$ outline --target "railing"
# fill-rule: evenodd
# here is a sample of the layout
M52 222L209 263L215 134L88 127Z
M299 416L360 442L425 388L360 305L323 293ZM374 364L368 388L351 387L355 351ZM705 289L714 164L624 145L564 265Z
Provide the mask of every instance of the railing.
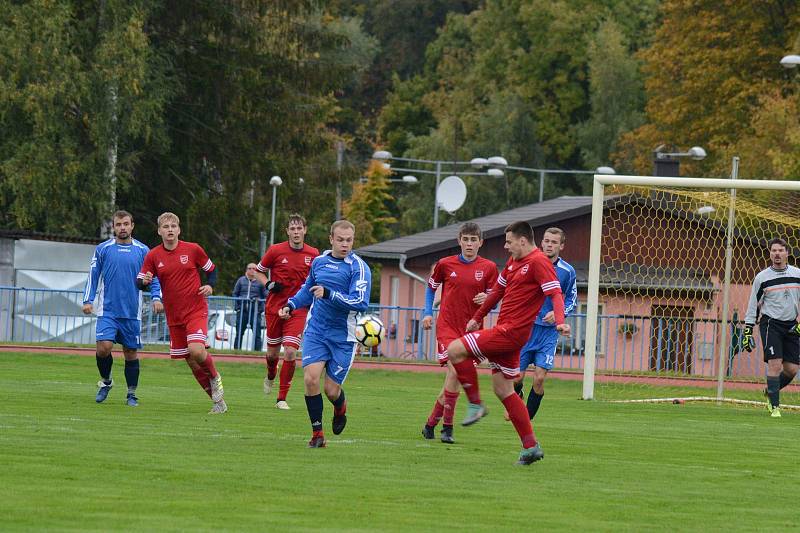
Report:
M600 315L596 345L598 373L647 373L704 377L712 377L716 375L720 321L716 320L660 316ZM39 289L0 286L0 342L59 342L83 344L94 344L97 317L84 315L81 311L83 291ZM245 300L219 296L209 297L209 342L214 349L241 349L264 351L263 300L254 306ZM379 347L364 351L363 355L382 355L387 357L431 361L436 359L435 328L425 331L422 327L422 308L373 305L368 312L378 316L386 327L386 335ZM586 314L578 314L567 318L574 334L559 339L555 357L555 368L576 371L583 369L583 355L585 344ZM154 314L151 310L149 295L144 295L141 339L143 344L168 344L169 333L163 314ZM728 352L727 377L750 377L763 375L763 364L758 351L737 353L735 348ZM738 346L741 323L735 323L730 332L729 346ZM484 323L487 328L495 324L498 312L491 312ZM236 313L237 304L245 304L246 312ZM239 345L235 334L241 330L245 330Z

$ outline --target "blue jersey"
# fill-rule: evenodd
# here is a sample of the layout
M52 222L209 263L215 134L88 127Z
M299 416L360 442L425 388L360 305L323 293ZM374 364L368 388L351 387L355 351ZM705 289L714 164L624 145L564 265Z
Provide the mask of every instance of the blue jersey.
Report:
M120 319L141 319L142 299L141 291L137 288L135 282L149 248L134 238L131 244L119 244L112 238L98 245L91 260L89 274L84 293L83 303L94 303L94 310L97 315ZM161 300L161 290L157 278L154 278L150 288L153 300Z
M564 311L565 317L570 315L574 310L577 303L577 296L576 273L573 267L568 263L559 257L553 265L555 269L560 285L564 301ZM555 328L555 324L551 324L544 321L544 317L553 309L552 301L550 297L546 296L534 325L551 327Z
M356 315L368 309L371 286L371 272L368 266L362 259L352 252L343 259L333 257L329 249L313 260L308 277L296 294L288 300L287 304L292 310L310 306L304 336L317 335L336 342L343 341L356 342L355 333ZM326 288L326 295L322 298L315 298L309 289L316 285Z

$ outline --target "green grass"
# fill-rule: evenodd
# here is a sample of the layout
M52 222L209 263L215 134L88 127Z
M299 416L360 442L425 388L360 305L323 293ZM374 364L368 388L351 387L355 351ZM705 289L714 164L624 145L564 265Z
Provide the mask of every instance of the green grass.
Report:
M786 531L798 527L793 499L800 414L787 413L779 421L768 417L765 410L711 405L625 405L579 401L580 383L551 380L535 427L547 457L530 467L513 467L519 450L518 439L483 377L482 386L491 414L474 427L456 429L456 446L422 439L419 432L442 381L441 374L353 370L347 382L349 425L341 437L330 434L331 407L326 401L325 422L330 447L320 450L306 449L309 430L299 371L289 398L292 411L277 411L261 391L261 364L221 364L230 412L217 418L206 414L210 404L182 362L144 360L138 409L125 407L121 361L115 361L115 376L120 380L105 404L94 404L96 370L93 357L0 354L0 513L3 530L261 530L317 530L596 531ZM457 417L463 416L465 402L462 395Z

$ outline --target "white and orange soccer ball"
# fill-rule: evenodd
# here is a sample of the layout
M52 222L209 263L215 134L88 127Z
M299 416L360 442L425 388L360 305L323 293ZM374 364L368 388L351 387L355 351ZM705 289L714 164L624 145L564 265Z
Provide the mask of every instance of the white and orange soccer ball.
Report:
M357 341L364 346L370 348L378 345L383 339L385 335L385 328L381 320L376 315L362 315L357 320L355 331L355 336Z

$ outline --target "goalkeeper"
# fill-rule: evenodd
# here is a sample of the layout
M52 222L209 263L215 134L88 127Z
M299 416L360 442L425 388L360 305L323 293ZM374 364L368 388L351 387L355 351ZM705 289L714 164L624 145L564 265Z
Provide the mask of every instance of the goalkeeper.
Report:
M257 265L256 277L266 288L269 293L265 308L267 351L266 357L267 373L263 383L263 389L266 396L271 393L278 370L280 349L283 344L284 360L280 370L279 389L276 401L276 408L286 410L290 408L286 401L295 369L295 353L300 345L300 339L305 323L307 311L304 309L292 314L291 319L283 320L278 317L279 310L286 305L288 298L293 295L300 289L309 273L313 259L319 255L318 249L305 244L307 226L305 218L298 213L289 214L286 230L288 241L271 245ZM270 281L264 274L269 271Z
M798 323L798 304L800 300L800 268L788 265L788 249L786 241L780 238L775 238L769 241L770 266L757 274L754 279L746 315L742 343L742 348L751 352L755 347L753 332L759 313L761 315L758 321L763 347L764 360L767 365L766 394L768 398L767 407L772 417L780 417L780 391L791 382L797 373L800 362L800 323Z

